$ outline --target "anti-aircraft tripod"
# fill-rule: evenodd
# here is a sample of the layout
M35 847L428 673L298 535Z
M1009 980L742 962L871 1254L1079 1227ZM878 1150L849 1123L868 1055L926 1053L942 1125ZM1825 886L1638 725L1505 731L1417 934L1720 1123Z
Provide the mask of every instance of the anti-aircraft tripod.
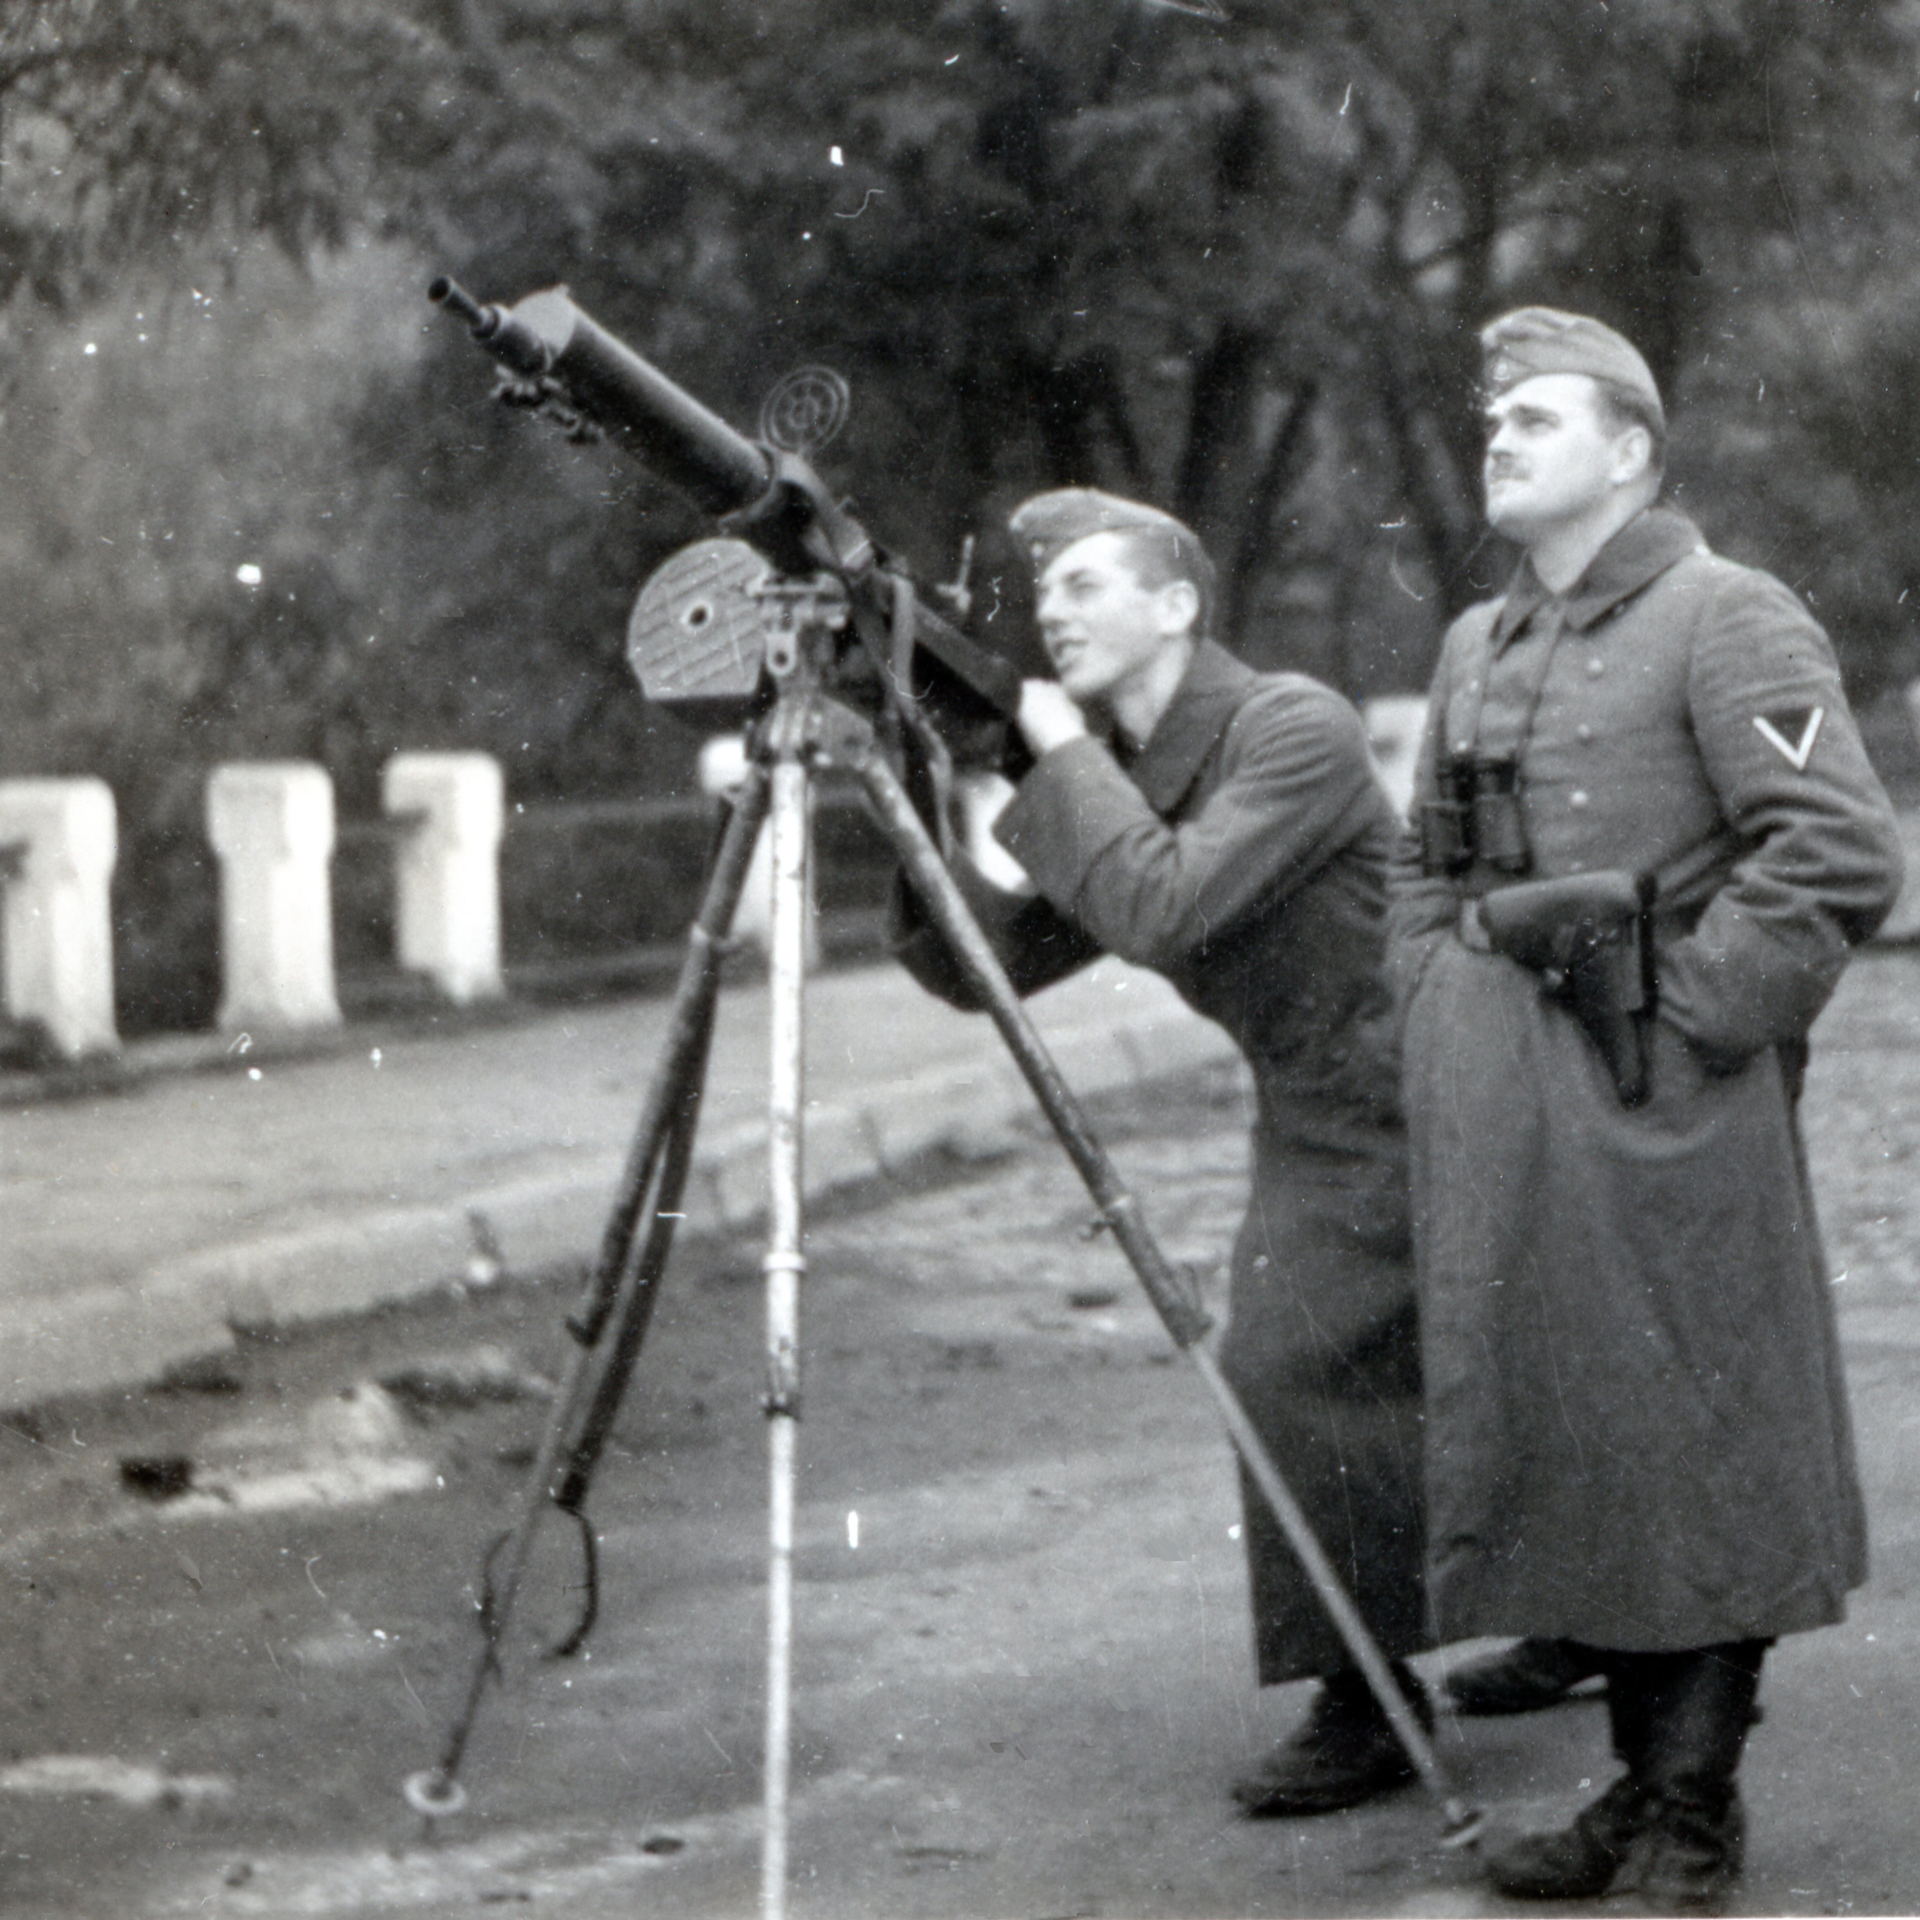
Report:
M756 730L749 774L734 798L681 974L665 1049L654 1074L584 1302L568 1324L580 1345L533 1471L525 1514L498 1551L483 1616L485 1643L437 1766L407 1781L407 1800L429 1818L455 1812L466 1800L455 1776L521 1582L542 1508L549 1503L576 1517L591 1565L592 1533L582 1511L589 1478L632 1372L671 1244L691 1151L719 988L721 954L760 825L770 816L773 872L769 1109L770 1212L766 1254L766 1410L771 1435L763 1914L775 1920L786 1911L794 1456L800 1397L799 1313L802 1252L802 1062L808 791L814 772L832 765L855 774L929 917L954 951L1173 1340L1212 1392L1237 1449L1444 1817L1444 1845L1463 1845L1477 1834L1481 1815L1458 1795L1268 1451L1201 1338L1210 1324L1188 1285L1172 1269L1042 1041L868 720L828 692L833 635L845 614L830 581L783 583L766 658L778 695ZM592 1621L589 1609L561 1652L576 1648Z

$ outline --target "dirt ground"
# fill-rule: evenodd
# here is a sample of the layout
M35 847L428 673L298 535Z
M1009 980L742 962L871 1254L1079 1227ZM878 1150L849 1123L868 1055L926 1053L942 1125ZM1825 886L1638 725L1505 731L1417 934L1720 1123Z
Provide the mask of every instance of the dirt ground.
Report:
M521 1619L461 1770L470 1806L428 1835L399 1788L435 1758L475 1652L480 1553L519 1508L578 1276L514 1276L360 1321L243 1341L238 1358L162 1390L56 1407L0 1438L0 1910L30 1916L454 1916L503 1907L577 1916L752 1914L758 1901L766 1476L757 1241L684 1244L591 1504L601 1559L601 1619L582 1658L541 1660L581 1596L578 1545L558 1518L544 1528ZM1169 1345L1058 1151L1041 1139L992 1165L941 1164L837 1203L810 1222L796 1595L792 1909L802 1916L1161 1916L1498 1912L1471 1855L1440 1852L1434 1808L1417 1790L1329 1820L1246 1823L1227 1796L1236 1770L1293 1723L1305 1690L1253 1687L1234 1475L1209 1399ZM1920 1125L1913 963L1897 955L1836 1010L1809 1106L1831 1142L1829 1242L1850 1283L1848 1349L1875 1528L1876 1574L1846 1627L1787 1644L1774 1659L1745 1777L1754 1835L1742 1912L1920 1911L1908 1757L1920 1706L1920 1403L1910 1156ZM1171 1088L1149 1116L1103 1113L1101 1126L1174 1258L1194 1262L1215 1298L1244 1191L1245 1129L1236 1082L1224 1076ZM1603 1710L1591 1702L1523 1720L1445 1727L1441 1751L1504 1826L1560 1817L1607 1777Z

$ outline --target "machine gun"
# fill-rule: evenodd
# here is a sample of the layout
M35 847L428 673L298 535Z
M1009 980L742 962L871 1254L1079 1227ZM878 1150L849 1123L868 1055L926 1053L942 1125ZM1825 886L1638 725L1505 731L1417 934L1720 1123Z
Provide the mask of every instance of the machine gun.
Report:
M880 551L853 513L832 497L800 447L749 440L583 312L561 286L534 293L508 308L481 304L445 275L432 281L428 298L468 323L474 338L502 364L499 398L551 414L575 438L603 434L722 525L726 537L699 542L675 555L646 583L629 624L628 657L646 695L706 729L741 726L773 703L765 646L782 616L772 605L779 581L824 580L845 600L847 616L829 674L835 694L872 713L894 700L909 717L923 717L961 764L1019 772L1027 762L1010 719L1018 705L1020 673L927 604L899 562ZM959 581L937 590L964 606L965 564Z

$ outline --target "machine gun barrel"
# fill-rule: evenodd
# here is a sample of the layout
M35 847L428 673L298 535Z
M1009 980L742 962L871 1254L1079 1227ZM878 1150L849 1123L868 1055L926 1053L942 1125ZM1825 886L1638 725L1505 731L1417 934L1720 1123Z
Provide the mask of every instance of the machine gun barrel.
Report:
M475 339L521 379L554 378L578 410L614 436L633 457L714 517L749 512L765 500L775 485L774 463L766 450L745 437L577 307L564 288L554 287L524 298L509 309L479 303L445 275L431 283L428 297L467 322Z

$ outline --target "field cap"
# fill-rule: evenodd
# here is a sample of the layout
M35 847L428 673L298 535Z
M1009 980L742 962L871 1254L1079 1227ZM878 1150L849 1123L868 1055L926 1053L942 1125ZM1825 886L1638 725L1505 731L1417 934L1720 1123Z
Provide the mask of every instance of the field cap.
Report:
M1037 578L1058 554L1081 539L1103 532L1150 531L1190 544L1194 554L1204 554L1197 536L1178 519L1154 507L1094 489L1068 488L1042 492L1024 501L1009 518L1009 529L1027 550Z
M1663 423L1664 413L1658 389L1645 359L1622 334L1589 317L1544 307L1524 307L1500 316L1481 330L1480 341L1485 357L1483 381L1489 395L1498 395L1528 379L1547 374L1583 374L1639 397Z

